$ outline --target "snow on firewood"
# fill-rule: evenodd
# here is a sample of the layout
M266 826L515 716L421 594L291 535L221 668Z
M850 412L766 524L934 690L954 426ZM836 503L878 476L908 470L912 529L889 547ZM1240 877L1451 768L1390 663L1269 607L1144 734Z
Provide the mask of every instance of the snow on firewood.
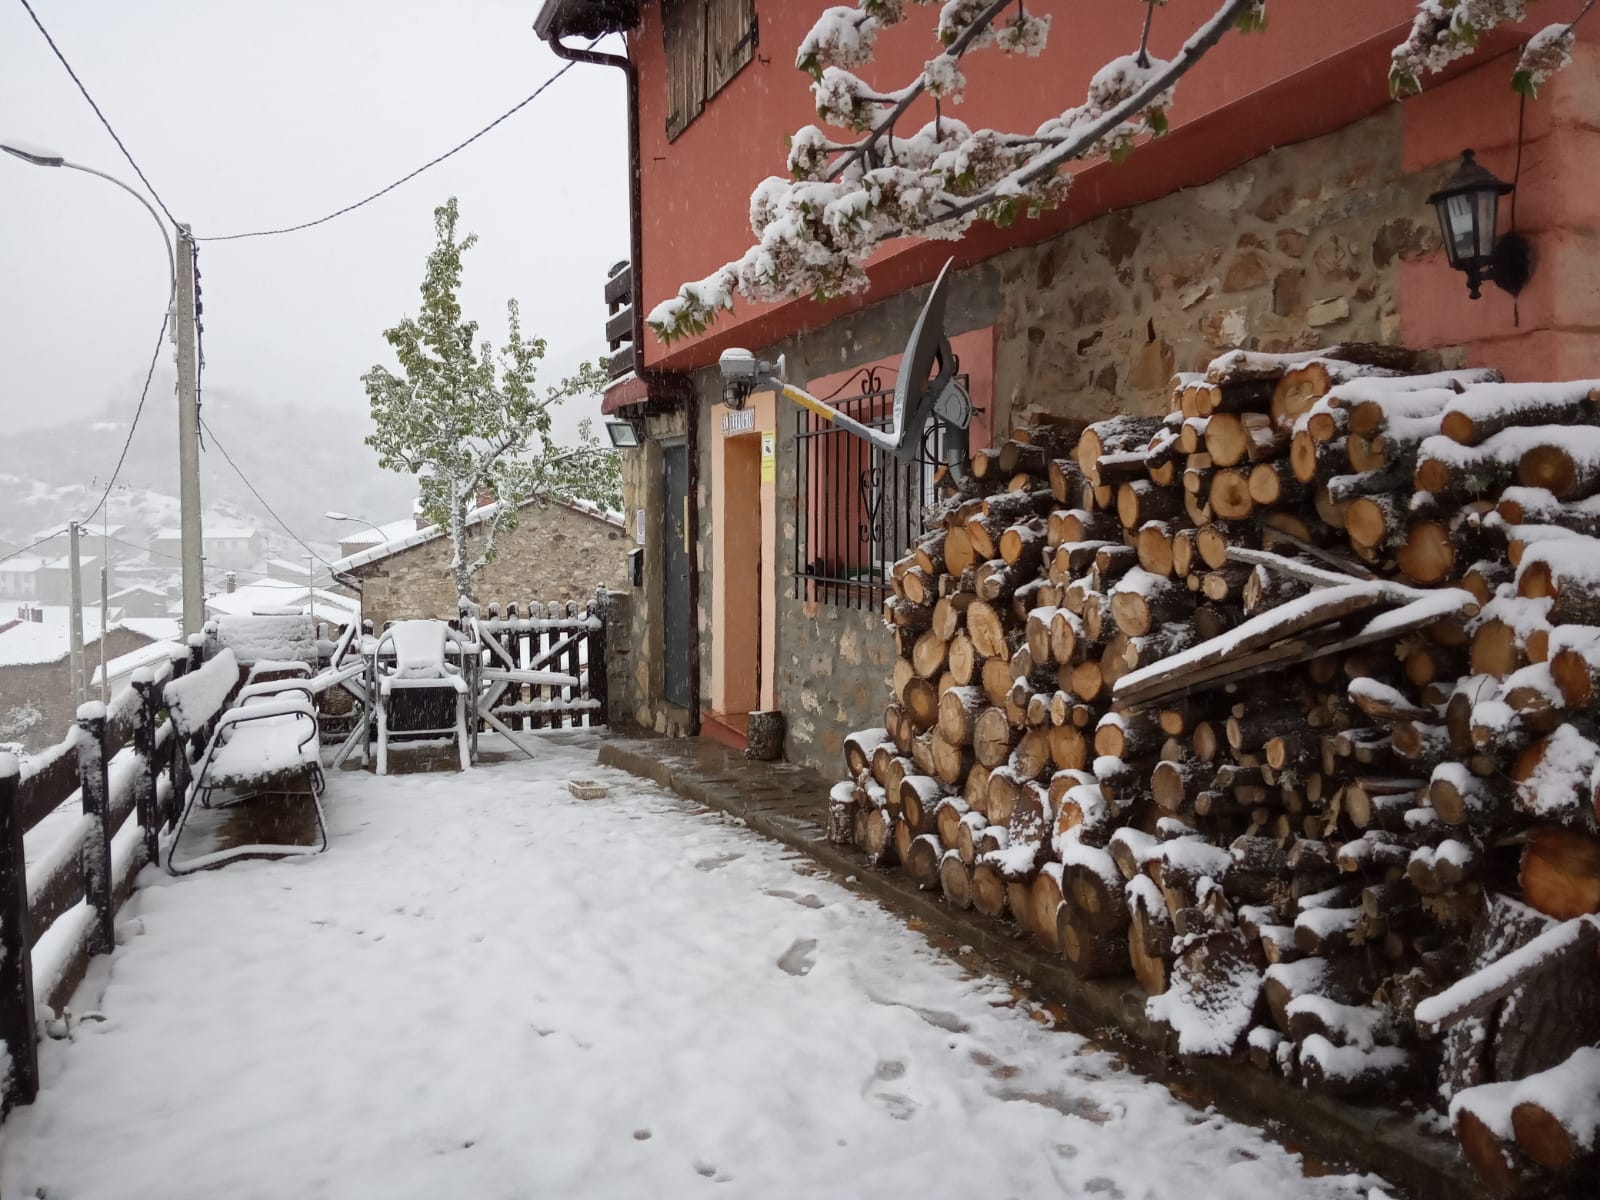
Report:
M1289 1016L1303 1015L1313 1018L1334 1041L1335 1045L1368 1051L1382 1045L1391 1044L1397 1035L1392 1014L1375 1006L1344 1004L1314 992L1297 996L1289 1002L1286 1010Z
M1150 858L1179 869L1196 877L1208 876L1214 879L1222 879L1232 866L1232 859L1227 849L1193 837L1183 837L1161 843L1151 851Z
M1526 1104L1535 1105L1557 1121L1570 1136L1577 1151L1589 1151L1595 1149L1600 1127L1600 1048L1582 1046L1560 1064L1517 1081L1510 1095L1514 1124L1522 1119L1514 1113L1516 1106Z
M1459 429L1461 442L1476 441L1513 425L1542 424L1569 410L1574 414L1592 404L1591 395L1600 385L1600 381L1580 380L1555 383L1520 383L1486 382L1469 387L1448 405L1446 432ZM1447 419L1453 413L1457 419Z
M1110 837L1113 845L1122 847L1129 859L1141 867L1155 857L1162 843L1152 835L1131 826L1122 826ZM1136 879L1148 878L1140 875Z
M1458 981L1443 991L1420 1002L1414 1013L1419 1028L1433 1032L1478 1009L1489 1005L1544 969L1554 965L1567 955L1600 939L1600 920L1592 916L1585 916L1552 925L1522 946Z
M1331 1083L1354 1083L1365 1076L1389 1074L1406 1066L1410 1058L1405 1050L1394 1046L1378 1046L1363 1048L1351 1045L1339 1046L1320 1034L1314 1034L1306 1038L1300 1049L1302 1068L1314 1068L1314 1073L1319 1079Z
M1451 1098L1448 1113L1451 1125L1458 1125L1462 1112L1469 1112L1480 1121L1499 1139L1509 1141L1513 1136L1511 1113L1515 1103L1514 1094L1520 1081L1490 1083L1464 1089Z
M1103 849L1084 845L1079 837L1068 836L1059 840L1059 848L1063 865L1085 869L1092 872L1102 880L1108 892L1114 893L1122 891L1124 882L1109 852Z
M1242 350L1229 351L1211 360L1204 375L1207 382L1222 383L1256 379L1272 379L1281 377L1287 370L1317 362L1328 364L1344 379L1391 376L1395 374L1391 369L1348 362L1331 356L1328 348L1284 353L1272 353Z
M1562 724L1542 742L1542 750L1531 773L1518 783L1516 793L1519 808L1530 815L1541 818L1560 819L1578 811L1592 816L1590 780L1600 762L1600 748L1571 725Z
M1361 916L1359 908L1316 907L1301 912L1296 916L1295 929L1307 929L1320 940L1325 940L1333 935L1353 931Z
M1556 446L1568 453L1574 461L1600 466L1600 427L1585 425L1535 425L1531 426L1513 426L1503 429L1474 446L1460 444L1442 433L1427 439L1419 449L1419 460L1425 458L1441 462L1453 468L1464 469L1489 461L1515 468L1530 451Z
M1236 929L1207 931L1181 938L1173 945L1176 955L1167 992L1149 998L1145 1007L1150 1019L1166 1023L1176 1034L1179 1053L1224 1056L1233 1053L1249 1029L1263 983L1243 934Z

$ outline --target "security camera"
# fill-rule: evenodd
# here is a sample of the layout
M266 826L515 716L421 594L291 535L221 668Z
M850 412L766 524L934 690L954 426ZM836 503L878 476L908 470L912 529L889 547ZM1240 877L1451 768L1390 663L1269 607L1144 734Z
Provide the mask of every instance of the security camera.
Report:
M775 364L759 359L750 351L742 348L729 348L719 356L719 365L724 381L724 399L730 408L741 409L753 392L764 389L780 390L786 382L785 360L781 355Z

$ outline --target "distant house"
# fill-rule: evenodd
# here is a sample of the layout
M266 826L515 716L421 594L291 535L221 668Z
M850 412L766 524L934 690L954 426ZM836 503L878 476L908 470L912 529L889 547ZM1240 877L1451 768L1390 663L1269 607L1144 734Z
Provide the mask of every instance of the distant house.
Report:
M202 551L208 569L216 568L239 570L248 569L263 557L265 550L265 538L258 530L243 526L207 525L203 530ZM151 554L158 557L181 558L182 544L181 530L174 528L161 528L153 535L148 547Z
M44 562L35 574L35 594L32 598L43 605L68 605L71 600L71 578L70 557L62 556ZM100 592L99 572L103 561L97 557L87 556L80 553L79 567L83 600L90 601L97 599ZM108 586L114 586L114 572L108 579Z
M0 562L0 599L38 600L38 577L47 560L41 557L32 555L17 555Z
M164 589L142 584L136 584L116 591L107 598L112 608L120 608L124 617L143 618L158 618L167 616L172 604Z
M25 617L10 624L0 619L0 742L20 742L26 750L39 750L60 740L70 730L75 715L71 686L69 613L64 606L28 606ZM155 634L168 638L178 637L178 622L151 622L132 629L113 622L104 639L103 654L108 661L121 658L156 640ZM86 608L83 618L85 677L93 676L101 662L100 609Z
M598 587L620 588L625 585L626 555L631 546L625 537L622 518L586 502L536 497L521 505L517 529L501 538L496 557L476 578L475 591L479 601L522 604L531 601L588 600ZM360 591L362 614L380 628L387 621L418 617L449 619L457 614L457 593L450 571L451 542L440 527L426 524L334 562L336 577L348 581Z

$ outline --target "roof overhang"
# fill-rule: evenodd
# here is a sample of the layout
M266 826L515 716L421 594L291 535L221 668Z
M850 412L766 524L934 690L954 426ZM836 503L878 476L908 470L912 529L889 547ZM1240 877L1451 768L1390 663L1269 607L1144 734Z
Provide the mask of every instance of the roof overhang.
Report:
M621 32L634 28L639 23L642 0L545 0L534 21L534 30L540 39L548 42L570 37L596 38L605 34Z

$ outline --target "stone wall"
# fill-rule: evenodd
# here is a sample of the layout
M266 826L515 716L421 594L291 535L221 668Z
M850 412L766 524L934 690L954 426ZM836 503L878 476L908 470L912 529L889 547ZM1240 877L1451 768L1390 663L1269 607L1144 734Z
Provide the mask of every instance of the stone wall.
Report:
M482 602L523 604L529 601L592 600L598 587L617 588L625 584L627 541L621 526L559 503L532 502L521 510L518 528L501 538L495 559L474 580L475 595ZM452 548L448 537L441 536L348 572L361 583L363 615L380 628L388 621L415 618L453 619L457 612L457 593L449 569Z
M1406 175L1401 169L1401 113L1397 105L1340 131L1260 156L1206 184L1088 222L1064 236L999 257L1005 296L996 324L997 429L1006 429L1030 408L1097 419L1121 411L1162 412L1172 372L1196 370L1222 350L1238 347L1274 352L1308 349L1341 341L1400 342L1400 263L1440 249L1440 233L1427 199L1452 166Z

